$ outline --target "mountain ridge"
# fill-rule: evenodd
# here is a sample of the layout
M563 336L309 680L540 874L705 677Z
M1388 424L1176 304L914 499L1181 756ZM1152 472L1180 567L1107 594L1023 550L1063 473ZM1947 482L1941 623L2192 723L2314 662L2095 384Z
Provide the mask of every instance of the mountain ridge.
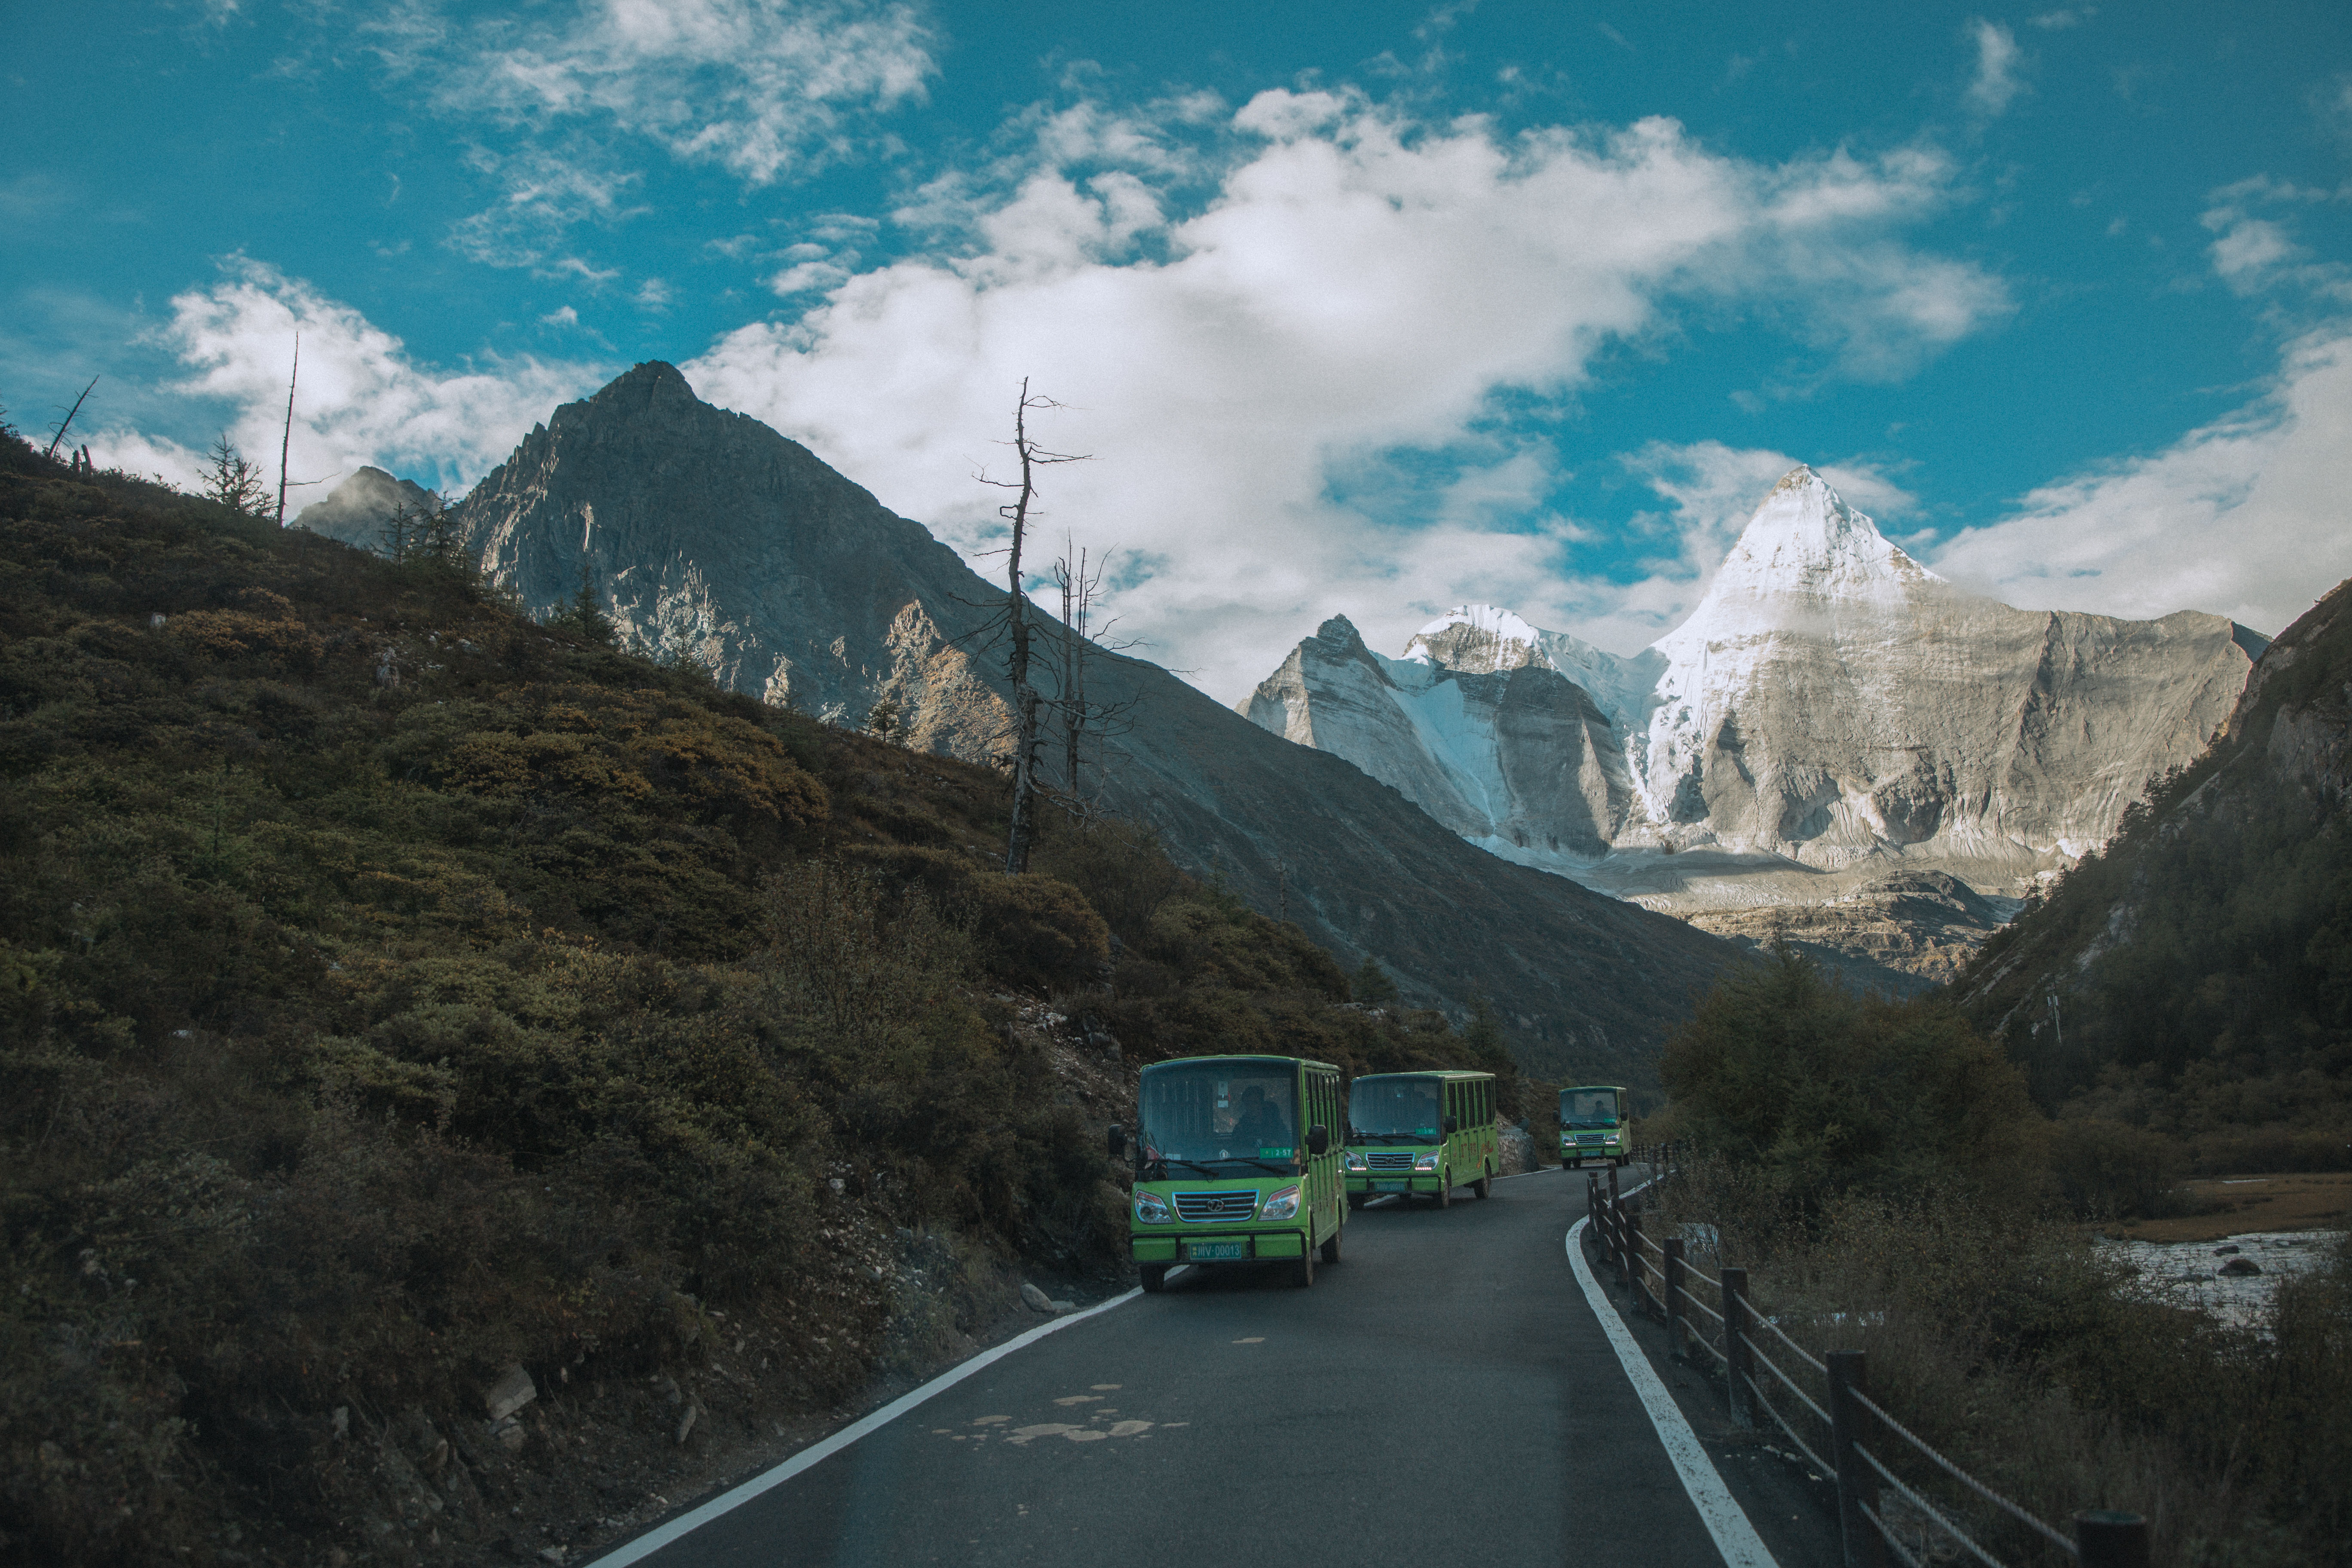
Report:
M1836 906L1873 881L1931 869L1957 875L1976 893L2012 901L2105 838L2148 781L2193 760L2227 716L2263 639L2225 618L2187 611L2146 623L2069 612L2018 610L1957 588L1915 561L1801 464L1766 495L1690 617L1636 656L1613 656L1492 605L1463 605L1423 627L1397 660L1318 635L1303 642L1239 709L1261 727L1348 755L1482 847L1718 927L1774 907ZM1507 668L1528 687L1520 705L1561 712L1587 702L1605 718L1609 733L1512 724L1481 686ZM1938 936L1928 967L1948 970L1951 948Z
M586 577L627 642L706 665L729 688L854 724L890 701L910 745L980 761L1001 753L1008 730L1003 670L990 656L992 620L1005 598L918 523L899 517L784 435L698 400L676 368L654 361L550 415L457 508L461 531L485 574L541 614L572 602ZM1408 998L1460 1010L1476 994L1493 1001L1522 1059L1537 1071L1614 1071L1648 1082L1655 1047L1694 989L1738 959L1736 949L1686 925L1478 853L1398 793L1331 753L1287 745L1149 662L1087 647L1088 697L1124 716L1081 775L1080 792L1152 827L1186 868L1227 885L1258 909L1294 920L1349 964L1372 954L1391 968ZM1049 690L1064 643L1059 622L1035 617Z

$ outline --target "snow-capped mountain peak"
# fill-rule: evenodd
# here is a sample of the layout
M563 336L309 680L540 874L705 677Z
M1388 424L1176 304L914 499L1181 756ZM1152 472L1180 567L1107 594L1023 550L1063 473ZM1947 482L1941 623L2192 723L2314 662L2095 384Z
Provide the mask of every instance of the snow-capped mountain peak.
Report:
M1751 518L1718 571L1707 596L1708 602L1733 595L1863 598L1877 601L1906 598L1919 586L1944 581L1883 536L1871 518L1854 510L1809 466L1800 465L1780 479Z
M1402 656L1405 660L1479 673L1548 663L1540 648L1543 633L1512 611L1487 604L1459 605L1423 626L1408 642Z

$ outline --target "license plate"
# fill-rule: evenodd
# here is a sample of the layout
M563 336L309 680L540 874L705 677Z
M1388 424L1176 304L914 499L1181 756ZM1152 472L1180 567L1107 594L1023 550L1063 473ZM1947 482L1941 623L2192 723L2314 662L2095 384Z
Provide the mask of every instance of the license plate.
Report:
M1195 1260L1236 1260L1247 1258L1247 1241L1240 1239L1212 1241L1195 1241L1187 1243L1187 1258Z
M1372 1184L1375 1191L1395 1192L1409 1190L1409 1180L1375 1180Z

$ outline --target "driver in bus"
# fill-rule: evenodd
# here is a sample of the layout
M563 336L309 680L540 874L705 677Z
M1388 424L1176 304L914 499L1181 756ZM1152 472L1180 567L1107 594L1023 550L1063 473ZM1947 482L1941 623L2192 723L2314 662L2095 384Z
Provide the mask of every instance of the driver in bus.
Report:
M1297 1141L1286 1117L1267 1101L1264 1088L1252 1084L1243 1089L1232 1135L1236 1143L1248 1148L1290 1148Z

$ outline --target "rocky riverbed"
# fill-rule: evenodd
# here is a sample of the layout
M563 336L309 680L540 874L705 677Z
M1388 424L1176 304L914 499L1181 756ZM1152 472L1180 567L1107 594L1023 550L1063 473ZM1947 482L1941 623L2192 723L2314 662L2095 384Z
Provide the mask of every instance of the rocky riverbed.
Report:
M2166 1243L2101 1238L2096 1244L2102 1253L2135 1269L2143 1287L2179 1304L2202 1309L2234 1327L2259 1327L2284 1281L2325 1266L2344 1235L2332 1229L2305 1231L2240 1234L2208 1242Z

